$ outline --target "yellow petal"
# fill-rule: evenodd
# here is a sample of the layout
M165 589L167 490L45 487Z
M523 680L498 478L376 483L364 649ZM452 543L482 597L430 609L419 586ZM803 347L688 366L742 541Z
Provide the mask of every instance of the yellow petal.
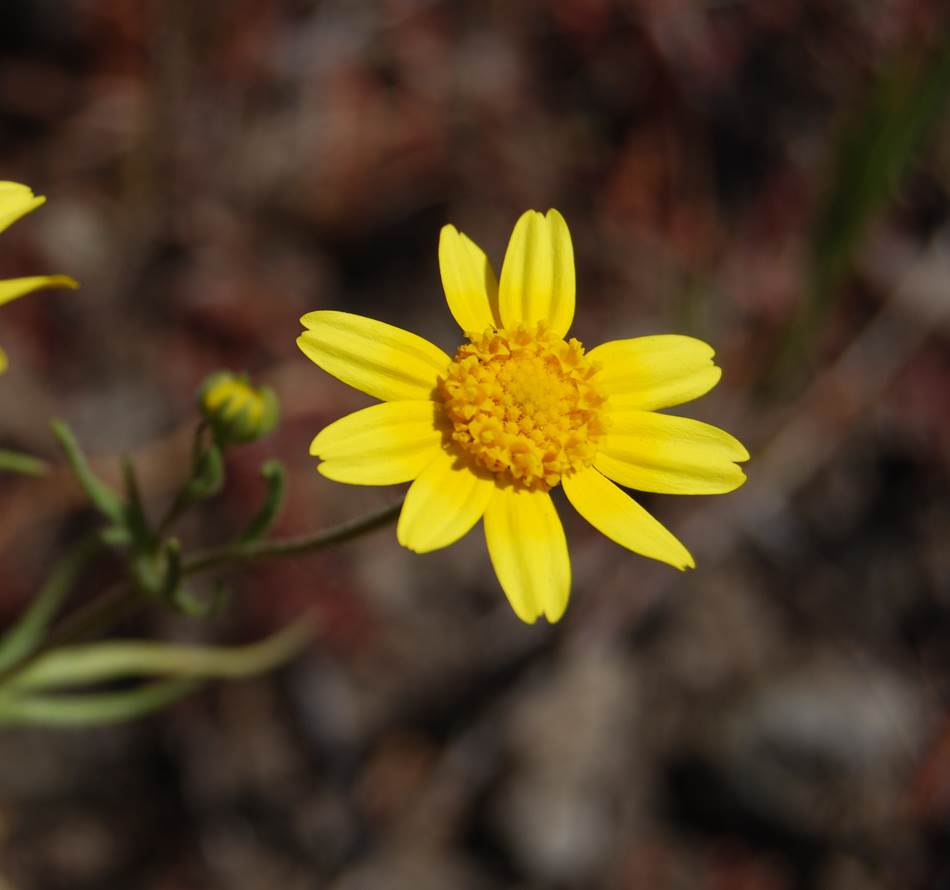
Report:
M716 494L734 490L745 482L746 476L734 462L748 460L748 452L737 439L717 427L692 419L642 411L613 411L609 413L609 432L599 440L594 466L608 477L624 486L644 491L677 494Z
M696 567L693 558L679 540L632 498L594 468L588 468L561 478L565 494L578 512L600 532L622 546L644 556L665 562L679 569Z
M418 553L429 552L452 544L468 532L483 515L495 488L494 478L487 474L476 473L449 451L441 449L410 487L402 508L397 527L397 538L400 544Z
M69 276L61 275L37 276L4 280L0 280L0 306L15 299L41 289L61 287L73 289L78 288L78 283Z
M324 461L317 467L320 473L330 479L351 484L374 485L396 484L414 479L423 471L441 449L442 433L437 427L437 405L431 401L412 401L384 402L350 414L324 428L311 443L310 453Z
M572 243L566 223L558 211L552 209L544 216L536 211L526 211L515 225L505 257L500 280L499 301L501 319L505 327L520 323L530 325L543 320L559 338L566 335L572 323L575 305L575 271Z
M571 579L570 563L564 531L550 496L544 492L497 488L485 513L484 524L489 554L498 579L514 611L521 620L531 624L542 614L552 623L558 621L563 614L568 601Z
M300 320L307 330L297 339L298 346L317 365L347 384L381 400L417 400L430 398L438 376L450 362L449 357L439 348L423 338L399 328L365 317L339 311L325 310L308 313Z
M481 249L465 235L449 224L441 229L439 248L439 262L442 281L448 305L455 319L465 333L481 333L487 328L501 326L498 310L498 283L487 257Z
M0 181L0 233L23 216L45 203L46 198L42 196L34 196L30 188L22 184L6 181Z
M8 360L6 352L0 347L0 374L2 374L6 369L8 365Z
M587 355L601 366L596 378L615 408L650 410L669 407L693 400L709 391L720 379L721 369L713 364L714 349L699 339L678 335L656 335L608 342L593 348Z

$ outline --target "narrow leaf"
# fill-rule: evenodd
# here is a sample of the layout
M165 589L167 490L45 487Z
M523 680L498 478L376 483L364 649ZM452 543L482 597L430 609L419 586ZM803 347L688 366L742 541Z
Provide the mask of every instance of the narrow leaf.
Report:
M186 485L183 492L186 502L191 503L195 501L209 498L217 494L222 488L225 476L223 456L219 446L211 444L199 454L193 465L192 477Z
M9 680L6 688L20 692L27 690L82 687L95 683L135 677L175 676L236 679L265 672L292 658L308 644L315 632L311 615L305 615L280 631L256 643L242 646L224 647L194 646L143 641L110 641L94 644L70 646L52 650L34 661Z
M77 440L69 427L63 422L54 420L51 424L51 428L61 447L70 466L80 485L95 507L103 514L115 522L120 523L123 519L123 505L119 496L93 473Z
M44 586L19 620L0 640L0 671L6 670L32 653L42 642L49 627L83 569L102 546L96 535L80 542L55 568Z
M41 459L24 453L8 450L0 450L0 471L4 471L37 477L45 475L48 471L48 464Z
M950 42L945 35L929 55L899 58L883 67L868 97L843 121L830 158L827 187L823 189L811 230L809 249L810 287L779 348L769 378L783 378L791 368L800 366L816 330L835 304L841 287L875 219L890 204L920 151L943 119L950 96Z
M265 499L260 509L237 539L236 543L242 544L258 540L265 536L276 520L283 502L285 487L285 471L283 466L278 460L269 460L261 467L261 474L266 484L267 488Z
M836 145L830 186L819 208L812 233L813 288L818 299L835 287L850 264L873 217L890 201L924 140L942 118L950 93L950 47L944 45L924 61L901 59L885 68L867 102L847 120Z
M126 494L125 517L125 523L134 542L141 546L147 545L151 538L148 520L145 514L136 472L134 464L128 455L124 455L122 459L122 468Z
M147 685L132 691L83 695L15 696L0 695L0 725L40 725L48 727L71 728L118 722L137 718L161 709L199 688L200 682L191 679L166 681Z

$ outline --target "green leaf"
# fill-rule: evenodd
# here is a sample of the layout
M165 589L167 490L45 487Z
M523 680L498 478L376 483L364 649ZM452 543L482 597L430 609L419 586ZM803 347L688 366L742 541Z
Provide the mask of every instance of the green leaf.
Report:
M164 570L158 594L161 599L172 600L181 583L182 575L181 545L177 539L172 538L164 542L162 554L164 558Z
M822 321L830 311L875 218L889 205L923 146L943 118L950 96L950 42L945 35L929 55L902 56L883 67L870 94L842 123L829 162L827 185L819 202L810 232L809 253L809 289L778 350L770 378L780 378L803 361Z
M218 581L215 585L211 598L206 600L195 595L181 584L174 591L169 601L172 606L179 612L192 618L204 619L218 615L222 613L230 600L230 591L223 582Z
M195 618L206 618L221 611L228 600L228 592L220 585L210 601L205 601L193 595L182 584L183 577L181 547L178 539L170 538L163 542L158 552L140 551L135 555L130 564L131 573L137 587L142 593L159 599L182 614Z
M161 709L191 693L201 686L199 681L187 679L167 681L146 685L131 691L82 695L17 696L13 695L0 695L0 725L39 725L49 727L72 728L119 722L140 717Z
M48 471L49 467L47 463L39 458L19 452L0 449L0 471L4 471L37 477L45 475Z
M312 616L306 615L276 633L254 644L229 647L194 646L144 641L113 641L64 647L52 650L38 658L9 680L5 689L21 693L27 690L81 687L100 682L147 676L236 679L265 672L288 660L301 651L313 639L314 625Z
M130 561L129 566L131 575L138 590L145 594L167 602L173 601L182 579L182 568L181 547L177 538L170 538L162 542L158 550L138 550Z
M236 543L242 544L258 540L263 537L269 532L277 518L284 499L286 474L282 464L277 460L269 460L261 467L261 474L267 486L265 500L260 509L237 539Z
M130 546L133 542L131 532L125 526L119 525L114 525L101 529L99 536L103 543L112 548L120 549Z
M93 536L80 542L54 569L46 583L20 619L0 640L0 671L6 670L31 654L43 641L50 625L69 593L79 575L102 545L97 536Z
M217 494L223 486L225 477L223 456L219 447L215 444L210 444L198 454L193 464L192 476L182 492L182 496L186 503L192 503L197 500L207 499Z
M816 298L821 298L838 285L843 274L847 272L871 220L891 199L911 165L921 144L941 119L950 94L950 48L945 44L923 61L902 58L883 69L875 88L864 105L846 121L835 147L831 185L819 207L811 238L813 288Z
M124 520L124 506L119 496L93 473L77 440L69 427L63 421L53 420L51 424L51 428L61 447L69 464L81 487L95 507L104 515L117 524L122 524Z
M134 464L128 455L124 455L122 459L122 468L126 494L125 515L125 525L133 542L142 547L148 546L151 541L151 533L141 497L140 490Z

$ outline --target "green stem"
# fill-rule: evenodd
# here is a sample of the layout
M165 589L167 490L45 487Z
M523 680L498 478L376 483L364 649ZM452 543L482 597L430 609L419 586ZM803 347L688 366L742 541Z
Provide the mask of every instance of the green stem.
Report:
M156 541L160 541L168 535L177 522L193 502L185 495L184 491L179 491L176 496L173 503L166 514L160 521L156 530L154 537Z
M232 562L243 562L309 552L334 544L347 541L386 525L397 517L402 505L400 501L368 515L310 535L288 538L234 543L221 548L198 553L184 562L183 571L184 575L193 575Z
M111 628L119 620L145 602L144 598L137 595L125 585L117 584L72 613L50 635L47 646L43 649L66 645L86 639Z
M333 544L347 541L381 527L397 517L401 506L401 501L362 517L310 535L265 541L239 542L218 549L205 551L184 562L182 570L183 575L194 575L231 562L243 562L313 551ZM0 656L0 687L54 648L82 641L110 629L116 622L144 604L146 600L122 584L109 589L69 616L31 653L28 646L19 650L17 659ZM53 609L43 615L47 624L54 613Z
M201 420L196 428L193 437L191 453L191 475L177 493L173 502L165 515L159 522L154 537L156 541L160 541L166 536L188 508L194 502L187 494L187 487L193 477L204 446L204 439L207 429L207 421Z

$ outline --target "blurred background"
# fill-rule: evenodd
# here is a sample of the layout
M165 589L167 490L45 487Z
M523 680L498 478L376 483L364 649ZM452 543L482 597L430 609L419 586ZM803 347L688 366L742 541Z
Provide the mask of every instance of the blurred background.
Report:
M213 545L243 525L263 494L257 466L276 455L291 471L281 534L315 530L397 499L401 491L341 486L318 477L306 448L322 425L370 401L312 366L294 347L300 314L319 307L361 312L421 333L451 352L459 341L441 292L436 255L439 227L452 221L500 263L512 224L523 209L558 207L570 223L578 263L576 335L585 343L665 331L695 335L716 346L724 380L712 394L680 410L734 432L752 451L748 485L722 498L641 498L692 550L700 568L685 574L624 552L563 510L575 570L572 604L560 625L522 626L502 598L478 530L446 551L420 557L398 548L392 528L323 553L221 574L235 592L228 615L204 623L153 613L129 621L121 634L234 643L259 638L312 605L324 630L309 653L268 679L215 686L158 716L118 727L79 731L5 730L0 737L0 887L21 889L270 890L479 890L483 888L777 890L950 887L950 126L950 14L942 0L575 0L470 2L461 0L4 0L0 33L0 178L25 182L50 200L0 239L0 277L57 272L80 279L81 291L45 292L3 308L0 335L12 364L0 383L0 443L58 460L46 423L65 417L110 479L124 451L136 457L152 511L163 510L185 470L199 381L218 366L249 371L278 390L285 418L277 435L233 454L228 492L181 528L188 546ZM13 620L59 552L95 521L61 470L42 480L0 479L0 618ZM79 592L88 598L116 576L106 564Z

